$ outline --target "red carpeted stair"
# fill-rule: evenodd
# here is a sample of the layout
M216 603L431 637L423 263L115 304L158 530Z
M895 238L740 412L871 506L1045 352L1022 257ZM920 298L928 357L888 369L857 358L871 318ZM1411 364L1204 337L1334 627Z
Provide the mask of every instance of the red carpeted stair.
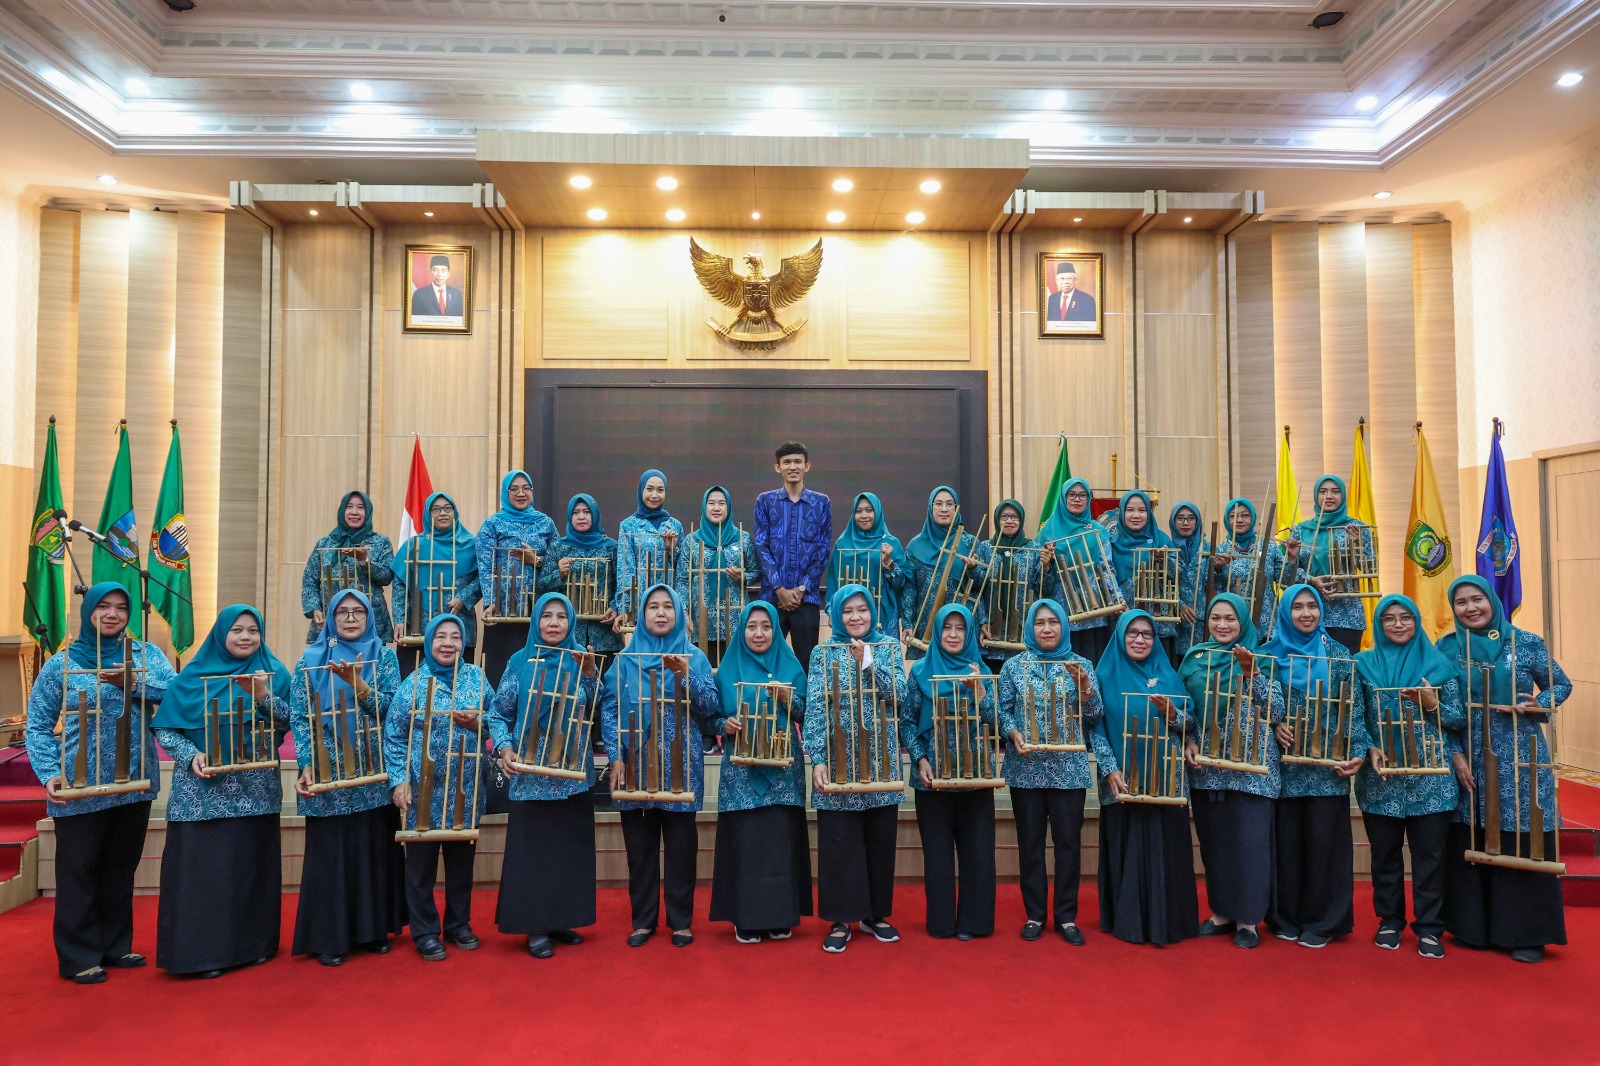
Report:
M1568 907L1600 907L1600 788L1563 778L1558 780L1558 799L1562 821L1560 835L1561 857L1567 868L1562 884L1564 899Z
M0 751L0 883L9 880L18 874L25 844L38 836L36 823L45 817L45 791L38 783L24 751L18 747Z

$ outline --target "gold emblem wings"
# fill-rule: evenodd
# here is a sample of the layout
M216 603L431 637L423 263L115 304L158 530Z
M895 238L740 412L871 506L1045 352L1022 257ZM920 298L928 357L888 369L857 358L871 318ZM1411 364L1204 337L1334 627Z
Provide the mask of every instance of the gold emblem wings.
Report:
M774 310L792 305L804 297L817 280L822 262L822 243L820 239L807 252L782 259L778 272L770 276L763 275L761 256L752 253L743 257L751 272L747 275L738 274L731 258L708 251L691 238L690 257L698 280L712 298L740 312L733 321L721 325L708 318L707 327L742 350L770 350L802 329L806 323L802 321L791 327L781 324L773 314Z

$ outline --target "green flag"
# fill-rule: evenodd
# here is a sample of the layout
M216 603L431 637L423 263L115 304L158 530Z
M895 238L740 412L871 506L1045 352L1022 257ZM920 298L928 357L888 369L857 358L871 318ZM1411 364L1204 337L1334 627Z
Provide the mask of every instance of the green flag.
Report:
M153 521L149 556L151 606L169 625L173 650L180 655L193 645L193 616L189 546L186 526L181 448L177 426L174 421L172 438Z
M1040 509L1039 528L1043 527L1053 514L1058 504L1063 485L1071 478L1067 439L1063 433L1060 439L1060 452Z
M64 568L66 545L62 529L63 499L59 473L55 419L51 416L28 553L23 622L28 633L45 652L54 654L68 636L68 602Z
M93 556L92 576L95 583L113 582L124 587L128 592L130 615L127 629L131 636L142 639L142 603L139 593L139 559L137 547L128 433L125 422L119 426L118 449L97 528L106 538L106 544L96 544Z

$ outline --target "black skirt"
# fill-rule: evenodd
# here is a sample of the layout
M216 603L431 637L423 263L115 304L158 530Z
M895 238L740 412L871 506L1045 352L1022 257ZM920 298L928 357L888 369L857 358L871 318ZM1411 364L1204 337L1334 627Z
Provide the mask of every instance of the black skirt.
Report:
M583 927L596 923L596 832L592 796L586 792L561 800L512 802L509 807L502 875L496 910L497 927L502 933L528 935Z
M173 974L188 974L237 967L270 957L278 951L281 920L281 858L279 816L275 812L251 817L168 822L161 868L156 965Z
M393 837L400 827L399 810L389 805L348 815L306 818L304 858L292 954L347 954L353 947L385 940L405 927L404 874L403 848Z
M1449 832L1446 859L1444 921L1446 930L1462 943L1472 947L1510 949L1567 944L1560 878L1552 874L1467 862L1464 856L1471 838L1468 826L1453 822ZM1526 854L1529 834L1502 833L1502 851ZM1545 855L1554 856L1555 832L1545 833Z
M1243 925L1257 925L1265 918L1271 899L1275 866L1274 799L1231 790L1194 790L1191 804L1205 872L1208 902L1214 914Z
M1115 803L1100 807L1098 878L1101 929L1128 943L1173 944L1198 934L1198 899L1187 810L1177 806Z
M732 922L738 929L765 931L797 927L800 917L812 915L812 880L805 810L798 806L776 805L718 814L709 919Z

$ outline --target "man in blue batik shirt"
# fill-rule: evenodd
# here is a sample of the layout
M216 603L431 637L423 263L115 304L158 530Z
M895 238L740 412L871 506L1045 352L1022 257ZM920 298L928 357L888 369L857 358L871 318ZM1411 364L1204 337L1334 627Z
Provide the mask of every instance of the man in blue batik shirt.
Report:
M801 664L807 664L818 639L823 590L821 586L832 544L831 505L828 496L805 488L804 479L812 466L805 445L790 440L776 448L774 470L783 478L783 488L766 491L756 499L754 515L754 542L762 573L762 597L777 606L780 624Z

